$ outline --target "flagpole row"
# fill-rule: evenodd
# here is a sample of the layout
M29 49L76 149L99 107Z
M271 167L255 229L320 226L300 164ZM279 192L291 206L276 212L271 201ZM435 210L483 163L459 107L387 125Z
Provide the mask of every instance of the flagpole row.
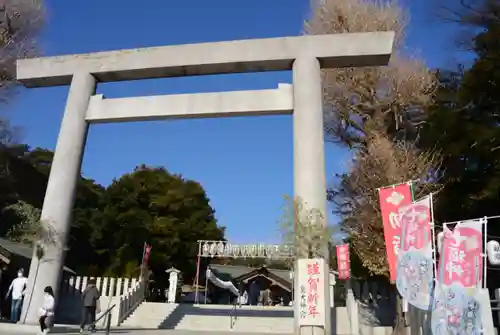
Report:
M489 220L496 219L500 218L500 215L497 215L493 216L486 216L477 218L461 220L456 221L444 222L443 225L457 224L462 222L469 221L482 220L484 219Z
M402 182L389 185L376 188L377 191L381 189L388 188L393 187L391 188L396 188L394 187L405 184L414 184L412 183L419 181L417 180L409 180L411 181Z

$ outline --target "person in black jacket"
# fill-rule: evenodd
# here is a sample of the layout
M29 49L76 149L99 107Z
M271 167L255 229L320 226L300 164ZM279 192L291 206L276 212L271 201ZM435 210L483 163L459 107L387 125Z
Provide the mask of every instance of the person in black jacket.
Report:
M84 330L84 329L87 324L91 325L91 330L95 331L95 325L93 324L96 318L96 313L98 306L100 295L100 293L96 285L95 279L90 279L88 285L84 291L82 295L82 316L80 328L81 334Z
M249 305L255 306L259 304L258 303L260 292L260 288L256 280L253 280L251 284L250 284L248 297L249 303Z

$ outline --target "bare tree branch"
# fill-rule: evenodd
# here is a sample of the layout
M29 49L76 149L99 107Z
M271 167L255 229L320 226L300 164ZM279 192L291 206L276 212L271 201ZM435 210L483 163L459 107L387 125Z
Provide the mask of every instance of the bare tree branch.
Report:
M415 197L420 197L431 192L437 192L440 188L438 183L440 160L438 153L434 152L421 152L413 143L403 142L393 142L385 135L378 133L370 134L370 140L366 150L359 151L354 157L352 166L348 174L344 175L329 191L329 198L336 206L337 212L343 219L343 228L350 235L352 246L366 268L375 275L388 275L388 267L385 255L385 244L377 188L405 181L416 180Z
M395 1L355 0L318 0L313 2L312 15L305 25L305 31L309 34L323 34L386 31L395 31L396 37L394 54L389 65L385 67L352 68L323 70L323 84L325 109L325 129L329 139L333 141L338 141L350 147L358 148L366 145L367 134L371 131L386 132L395 136L402 132L401 137L416 136L418 128L424 118L424 109L432 100L436 82L434 74L430 72L420 58L406 56L404 50L404 33L407 22L407 14Z
M300 198L295 198L285 197L285 202L284 211L279 226L282 237L282 244L293 246L293 258L289 260L293 265L293 261L300 258L325 258L327 249L334 244L334 234L339 232L339 227L325 225L325 214L317 209L309 208L305 202Z
M37 49L36 38L39 34L43 25L45 17L45 12L42 0L0 0L0 98L0 102L6 102L10 96L12 89L16 82L15 65L17 59L22 58L31 57L37 54Z
M4 211L12 211L20 218L20 223L11 228L6 235L10 239L24 244L33 245L37 248L37 254L39 259L44 258L46 247L51 247L62 252L66 247L61 243L62 239L60 234L53 226L50 222L44 221L41 220L41 210L23 201L18 201L18 202L5 208Z
M500 25L500 2L497 0L457 0L445 2L447 4L439 4L437 10L437 16L440 21L453 26L454 34L454 41L459 50L466 51L472 51L474 44L474 37L482 30L489 26L496 26Z

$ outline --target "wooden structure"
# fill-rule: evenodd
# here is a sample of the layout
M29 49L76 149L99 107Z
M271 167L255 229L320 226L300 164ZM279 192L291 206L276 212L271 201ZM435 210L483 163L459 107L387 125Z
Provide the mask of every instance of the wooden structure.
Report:
M257 267L237 266L227 265L211 264L210 267L218 274L216 275L226 280L231 280L242 292L249 291L249 287L252 282L256 281L263 295L266 290L269 290L271 300L273 305L282 303L287 306L292 298L293 284L289 270L285 270L269 268L265 266ZM263 301L263 304L267 304L267 301Z

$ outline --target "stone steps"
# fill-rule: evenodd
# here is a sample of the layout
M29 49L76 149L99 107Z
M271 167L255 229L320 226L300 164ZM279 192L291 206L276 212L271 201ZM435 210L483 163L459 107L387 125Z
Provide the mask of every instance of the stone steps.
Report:
M138 306L134 313L125 320L119 328L124 329L165 329L186 332L216 332L220 334L231 332L241 335L246 334L293 334L294 321L292 308L284 307L242 306L233 311L233 306L227 305L199 305L156 303L145 302ZM348 311L345 307L335 308L335 316L332 315L332 322L335 326L335 335L351 335ZM373 327L365 325L360 325L360 335L390 335L393 330L389 327ZM231 312L235 318L232 329L231 326Z
M224 331L262 333L278 333L289 334L293 332L293 312L291 308L283 307L242 306L233 311L233 306L225 305L196 305L178 304L152 303L144 302L122 323L121 328L160 329L190 330L197 331ZM233 314L233 320L231 320L230 314ZM231 329L231 321L233 321L233 326Z

